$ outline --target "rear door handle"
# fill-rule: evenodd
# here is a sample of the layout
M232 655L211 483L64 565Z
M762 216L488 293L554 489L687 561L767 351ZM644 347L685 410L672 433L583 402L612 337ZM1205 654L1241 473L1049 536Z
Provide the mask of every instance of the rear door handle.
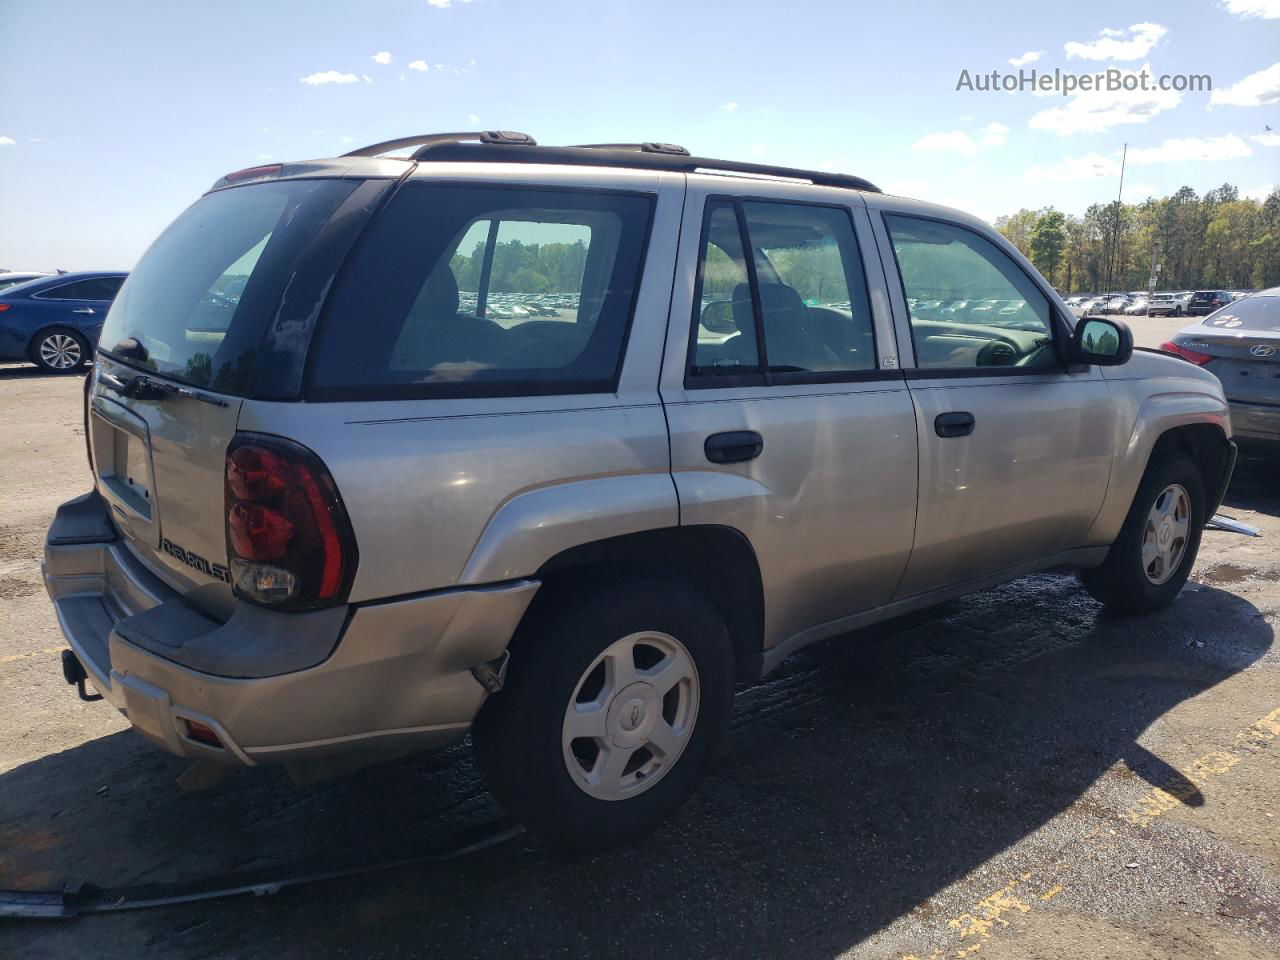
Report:
M749 461L759 456L763 449L764 444L762 436L754 431L729 431L713 434L707 438L704 445L704 452L709 461L715 463L733 463Z
M950 412L937 415L934 422L935 431L938 436L944 438L960 437L969 435L973 432L975 425L975 418L973 414L968 412Z
M94 309L90 308L78 308L71 311L75 314L88 315L94 315L95 313Z

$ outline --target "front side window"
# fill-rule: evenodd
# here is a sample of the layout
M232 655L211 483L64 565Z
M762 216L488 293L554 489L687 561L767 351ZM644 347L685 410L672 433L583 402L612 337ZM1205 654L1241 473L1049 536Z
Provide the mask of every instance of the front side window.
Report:
M317 399L464 395L468 396L600 392L614 390L640 272L652 201L645 196L420 183L403 189L374 224L341 278L320 330L309 394Z
M876 369L874 335L866 283L849 214L844 208L765 201L709 200L699 263L697 312L689 378L705 386L726 375L759 374L768 382L796 382L806 379L835 379Z
M909 216L886 214L884 219L890 235L910 313L910 322L918 369L959 369L1009 367L1042 369L1059 365L1053 346L1052 312L1048 299L1010 257L980 234L959 225Z

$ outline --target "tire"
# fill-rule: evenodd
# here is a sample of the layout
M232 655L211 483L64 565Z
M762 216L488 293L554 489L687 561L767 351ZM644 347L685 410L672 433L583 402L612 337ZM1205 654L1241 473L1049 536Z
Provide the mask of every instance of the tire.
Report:
M61 374L74 372L82 368L92 358L92 350L85 338L77 332L68 328L52 328L39 332L32 341L30 353L32 361L46 373Z
M731 712L735 672L734 654L723 622L712 604L688 584L674 579L642 577L542 597L514 642L504 689L489 698L472 727L472 740L486 781L501 804L537 836L556 847L576 851L605 848L646 834L685 802L706 773ZM639 682L616 685L612 678L630 658ZM664 697L656 694L655 675L679 679ZM571 705L574 725L593 735L570 738Z
M1183 454L1161 456L1148 466L1120 533L1101 566L1081 571L1081 581L1090 594L1110 610L1123 614L1139 614L1155 611L1172 603L1184 585L1196 558L1205 520L1205 498L1202 478L1194 463ZM1180 497L1185 497L1185 536L1179 550L1178 519ZM1166 524L1161 511L1169 516L1166 533L1161 529Z

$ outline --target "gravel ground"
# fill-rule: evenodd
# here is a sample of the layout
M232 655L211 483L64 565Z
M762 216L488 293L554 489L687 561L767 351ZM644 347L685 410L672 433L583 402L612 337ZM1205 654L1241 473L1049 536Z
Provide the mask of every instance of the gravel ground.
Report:
M520 839L450 863L414 866L280 893L62 921L0 921L0 957L312 957L668 955L905 958L1267 958L1280 957L1280 672L1274 637L1280 598L1280 458L1250 452L1227 497L1228 512L1263 529L1262 540L1208 531L1192 581L1172 608L1149 618L1110 620L1067 574L1036 576L802 652L765 681L740 691L731 733L705 786L676 817L645 841L603 856L565 859ZM193 879L224 872L369 862L411 855L461 828L491 824L498 815L463 748L389 764L301 791L269 772L238 773L204 794L183 795L172 782L184 764L141 743L112 709L78 701L57 670L60 636L37 572L43 534L55 505L87 488L76 379L43 377L25 366L0 371L0 888L50 888L75 880L111 885ZM1133 318L1140 342L1159 341L1184 324Z

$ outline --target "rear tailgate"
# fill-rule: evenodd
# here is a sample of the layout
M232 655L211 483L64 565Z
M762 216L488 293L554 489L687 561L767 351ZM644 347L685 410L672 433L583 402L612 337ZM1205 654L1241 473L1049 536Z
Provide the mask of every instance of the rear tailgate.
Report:
M114 524L133 554L197 607L219 618L229 614L233 598L227 569L223 502L223 480L226 449L235 432L242 400L234 397L209 394L207 401L167 393L144 398L125 396L108 385L114 379L129 383L137 372L104 356L98 360L89 413L89 429L97 486L111 508Z
M315 320L336 271L379 198L391 182L335 178L274 179L210 192L182 214L148 250L121 290L104 325L89 403L89 432L98 488L109 503L114 523L133 554L195 607L221 620L231 613L233 597L227 558L224 488L225 457L235 434L244 396L297 399L303 360Z
M1195 327L1184 330L1179 342L1184 346L1214 357L1204 366L1221 380L1227 399L1245 403L1280 404L1280 297L1261 294L1242 299L1217 311Z

